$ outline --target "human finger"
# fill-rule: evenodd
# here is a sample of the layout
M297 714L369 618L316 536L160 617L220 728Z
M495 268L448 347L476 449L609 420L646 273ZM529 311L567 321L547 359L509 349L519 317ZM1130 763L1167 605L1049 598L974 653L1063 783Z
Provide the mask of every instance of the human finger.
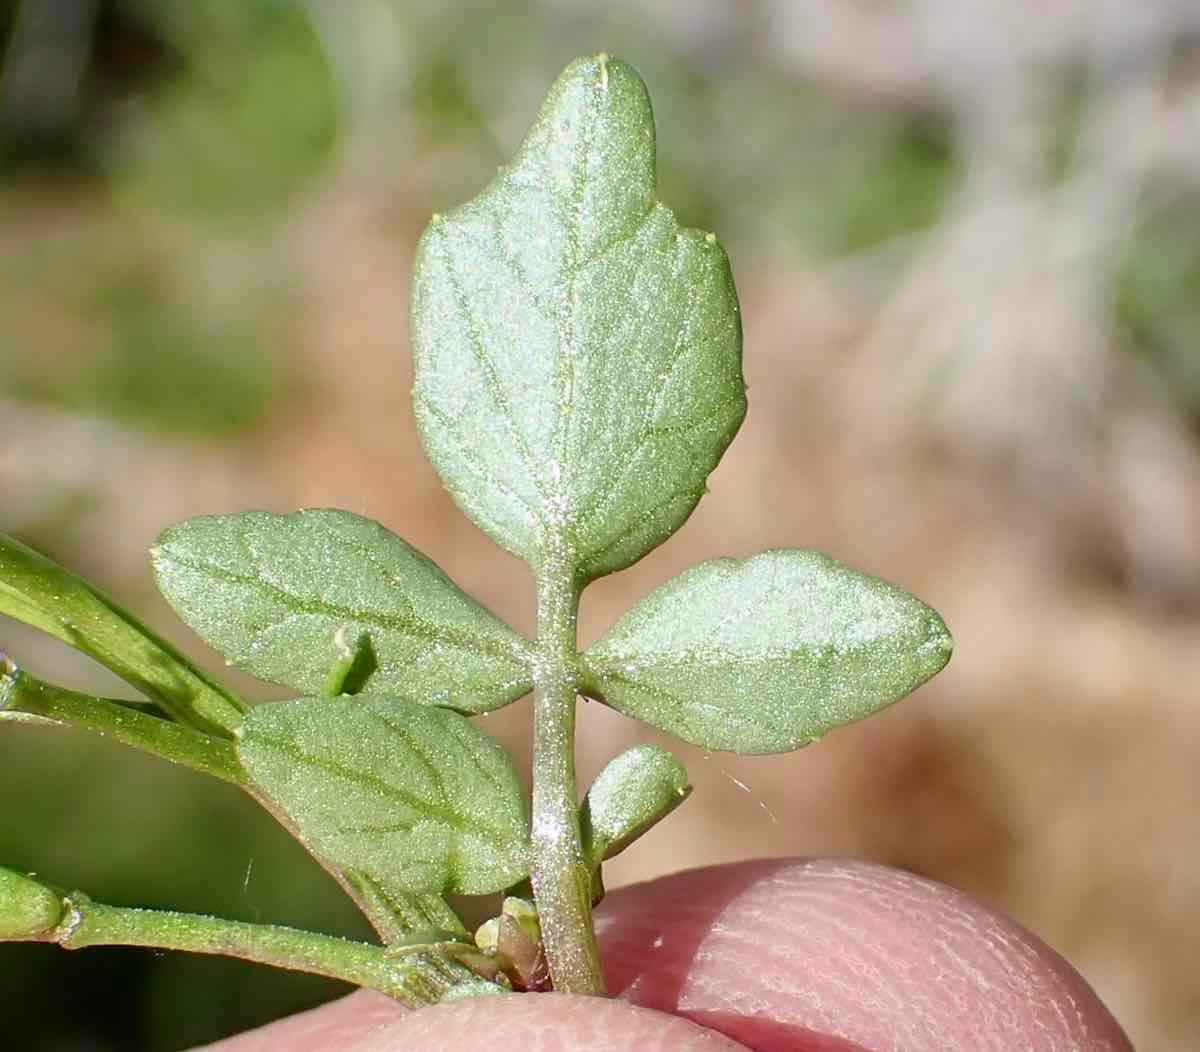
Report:
M1027 1049L1043 1052L1133 1052L1121 1028L1083 978L1060 955L1008 917L945 885L894 869L852 860L765 861L696 870L614 892L601 915L601 935L612 993L634 1003L690 1018L759 1050L807 1048L887 1050L891 1052L950 1052Z

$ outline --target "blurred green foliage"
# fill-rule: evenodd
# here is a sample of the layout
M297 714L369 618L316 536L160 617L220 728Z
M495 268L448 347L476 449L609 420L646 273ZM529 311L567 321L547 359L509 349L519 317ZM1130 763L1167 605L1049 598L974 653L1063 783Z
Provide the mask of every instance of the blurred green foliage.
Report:
M95 257L70 261L53 247L37 261L44 266L37 298L16 305L6 295L20 288L15 282L0 287L0 366L4 371L6 396L105 414L129 423L172 434L204 438L251 426L266 413L279 378L271 337L272 305L265 296L257 303L216 304L209 308L182 289L168 262L98 245Z
M1192 201L1176 199L1154 208L1126 242L1117 272L1114 304L1119 325L1126 338L1126 347L1142 357L1163 376L1172 395L1185 406L1193 420L1200 422L1200 211Z
M338 102L329 63L303 6L264 0L203 0L196 2L140 5L170 51L180 58L174 75L148 98L149 114L128 126L108 149L112 177L126 184L124 190L160 207L209 222L224 224L252 222L286 205L329 157L337 138Z
M84 31L74 20L63 24L60 47L93 48L93 64L84 81L110 102L106 110L82 104L42 156L31 150L27 93L3 97L9 180L0 190L0 214L9 219L7 263L0 270L0 360L8 395L105 413L127 422L202 437L245 428L262 419L276 390L278 369L273 327L283 315L274 225L331 158L338 135L338 99L328 59L302 5L264 0L202 0L194 3L132 3L104 5ZM10 6L8 70L27 62L22 52L54 45L54 6L33 0ZM124 51L106 52L103 19L120 16L140 40L146 67L145 82L129 84ZM69 180L61 168L63 137L76 139L67 156L86 159L86 177ZM53 214L60 208L80 209L80 195L91 195L85 221L61 222ZM55 64L49 63L40 90L53 93ZM21 34L22 19L44 27ZM29 210L45 216L43 223L29 222ZM227 256L250 262L229 267Z

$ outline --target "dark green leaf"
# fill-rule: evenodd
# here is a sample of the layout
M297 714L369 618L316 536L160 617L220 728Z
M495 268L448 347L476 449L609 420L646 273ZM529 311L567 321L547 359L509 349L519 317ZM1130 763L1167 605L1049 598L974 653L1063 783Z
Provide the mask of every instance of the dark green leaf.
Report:
M655 199L655 129L646 88L632 67L604 56L576 61L558 78L513 163L471 202L433 221L420 243L414 275L412 322L416 369L415 412L427 453L461 508L497 542L536 567L551 563L585 580L628 566L675 531L689 515L745 413L739 310L726 255L712 235L680 227L671 211Z
M650 745L640 745L625 751L611 760L590 787L581 809L581 821L584 849L590 865L594 868L606 859L617 855L682 803L690 793L691 787L686 770L680 762L666 750Z
M48 633L91 656L161 705L173 717L203 730L224 733L239 725L244 707L238 699L194 667L185 657L94 588L59 565L13 539L0 534L0 612Z
M352 698L306 699L260 706L248 714L239 739L238 755L258 790L281 808L299 835L320 856L375 883L384 894L429 893L489 893L509 886L527 875L528 826L522 786L503 748L464 718L445 709L420 706L390 697L361 696Z
M401 694L412 700L474 714L496 708L526 694L532 685L527 667L528 643L464 593L429 559L374 521L336 509L314 509L283 515L257 512L191 519L167 530L152 553L159 588L183 619L232 663L260 677L311 694L350 689Z
M893 585L858 573L815 551L771 551L747 560L718 559L690 569L643 599L584 655L586 689L618 710L705 748L750 753L783 752L816 740L831 728L859 719L903 697L941 669L949 659L953 641L938 613Z

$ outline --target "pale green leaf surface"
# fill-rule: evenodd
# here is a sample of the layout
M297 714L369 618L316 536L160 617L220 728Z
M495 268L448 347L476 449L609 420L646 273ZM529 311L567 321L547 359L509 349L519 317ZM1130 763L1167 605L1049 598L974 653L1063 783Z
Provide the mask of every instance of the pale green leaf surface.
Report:
M599 56L573 62L554 85L514 161L476 199L432 222L417 249L412 310L416 421L427 452L460 507L498 543L537 568L551 562L585 581L629 565L674 532L688 516L745 413L739 309L726 255L713 236L683 227L655 197L655 135L648 94L636 71L619 61Z
M581 808L581 827L585 855L593 869L606 859L617 855L682 803L690 793L691 787L686 770L676 758L664 749L650 745L639 745L622 752L609 762L590 787Z
M719 559L697 565L645 597L584 655L584 688L618 710L705 748L750 753L783 752L816 740L832 728L863 717L903 697L940 670L949 659L953 641L938 613L892 584L856 572L812 551L770 551L746 560Z
M233 663L259 677L310 694L327 693L331 681L345 689L348 647L362 646L364 659L352 692L398 693L415 701L475 714L502 706L530 691L526 641L461 591L433 562L377 522L337 509L312 509L285 515L258 512L195 518L166 530L152 554L158 586L185 622Z
M322 858L373 883L376 894L392 897L413 892L486 894L511 885L528 875L528 823L522 786L503 748L464 718L446 709L416 705L396 698L364 695L337 699L313 698L258 706L247 717L238 742L239 759L260 792L281 808L298 834Z
M55 637L97 660L149 697L176 719L202 730L217 733L228 733L240 723L244 704L197 669L183 655L86 582L49 559L12 538L0 534L0 612Z

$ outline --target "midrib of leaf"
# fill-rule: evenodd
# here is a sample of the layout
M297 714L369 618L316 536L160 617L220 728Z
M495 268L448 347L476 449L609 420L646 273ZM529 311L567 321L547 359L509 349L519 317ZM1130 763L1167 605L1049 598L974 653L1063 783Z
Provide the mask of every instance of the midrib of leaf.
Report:
M437 790L443 800L442 806L423 800L404 789L375 775L350 767L332 759L320 757L308 752L288 739L280 739L258 732L254 739L258 744L279 750L297 762L351 782L366 790L388 797L421 814L434 817L461 833L482 832L488 840L503 850L507 845L506 832L488 826L476 817L470 818L445 804L446 795L444 784L439 776L434 779ZM398 828L408 829L413 827L398 824Z
M536 468L536 462L500 382L496 366L486 348L477 321L456 270L456 262L444 239L439 242L456 308L467 331L472 352L532 484L543 504L540 516L526 499L507 487L502 489L541 521L544 529L558 543L568 542L574 551L577 531L624 476L624 470L591 496L584 511L570 509L562 522L554 518L553 510L566 507L566 481L571 466L568 461L569 427L573 419L576 378L575 356L578 351L577 302L578 282L585 270L603 261L610 254L642 233L661 204L652 198L626 231L618 234L590 256L583 254L581 237L592 142L595 136L596 108L587 107L569 200L572 213L564 228L568 257L562 261L565 280L557 285L564 290L551 296L559 301L550 307L538 299L522 264L506 243L503 223L494 210L492 194L484 195L482 212L492 229L499 256L537 312L553 321L556 338L556 368L560 396L555 410L554 457L558 469L547 482ZM664 385L687 348L688 312L698 294L693 288L684 298L687 303L677 324L676 346L664 381ZM637 449L655 435L652 418L658 411L656 392L648 395L643 427L630 441L628 449ZM461 435L461 425L436 408L428 407L431 414ZM662 431L664 435L679 431L686 432L711 418L708 413L699 421ZM488 481L500 484L489 471L472 462L473 471ZM737 399L729 399L712 412L716 415ZM681 253L676 267L686 265ZM608 332L595 342L605 342Z
M527 670L531 652L529 643L510 629L512 654L503 645L485 637L473 637L449 626L440 628L427 622L417 614L415 605L405 589L405 582L395 574L391 568L381 563L378 552L365 543L338 533L328 522L319 519L319 526L332 539L357 552L395 587L395 595L408 607L408 618L434 642L449 641L461 647L474 647L492 656L515 660ZM437 565L412 548L412 556L420 563L427 563L437 577L444 581L452 591L458 587L447 578Z
M562 302L550 309L533 294L532 282L505 242L503 225L492 206L492 195L484 197L486 217L492 226L496 244L502 248L500 256L537 311L555 323L557 360L569 359L571 376L557 414L555 441L561 473L558 482L565 480L570 465L566 462L567 424L576 415L563 409L574 397L575 298L579 276L646 230L655 212L665 206L653 200L628 231L618 235L588 259L574 259L564 264L569 292L558 297ZM443 246L444 259L455 295L456 305L471 337L476 358L483 354L488 366L488 387L501 409L505 423L543 505L558 506L563 502L563 493L547 494L544 481L531 467L532 457L496 377L494 363L483 352L482 341L453 268L449 251ZM561 535L575 544L576 532L607 498L629 468L622 462L622 471L611 477L591 497L583 509L573 513ZM542 518L537 509L466 453L470 443L463 442L457 451L479 476L521 504L536 519ZM578 230L583 206L582 179L577 179L576 217L567 240L576 256L580 255ZM462 424L431 404L422 407L449 429L462 436ZM636 450L655 434L648 415L643 429L630 440L627 450ZM661 433L687 432L711 418L707 413L698 421L669 429L661 429ZM613 321L607 330L595 336L597 345L606 344L617 322ZM683 339L687 310L682 307L677 342ZM713 409L714 416L739 400L734 396ZM682 353L677 352L669 367L668 379ZM694 306L694 290L685 299ZM572 348L572 354L562 353L568 343ZM646 399L647 404L657 395L651 394ZM570 330L567 336L562 335L564 327ZM685 263L681 255L678 265Z
M580 148L576 154L575 170L572 174L572 215L566 231L570 259L563 262L567 273L566 292L556 317L557 356L559 376L560 396L556 414L554 438L554 457L558 470L553 473L558 490L556 508L563 507L564 486L562 477L569 467L566 459L569 422L573 412L575 373L574 356L577 350L576 321L577 310L576 299L581 256L580 238L591 149L595 134L594 122L595 104L583 109ZM568 526L551 521L550 527L560 526L560 541Z
M652 227L650 221L657 211L666 207L654 201L631 230L614 238L601 250L588 259L584 269L589 271L598 267L610 254ZM613 333L625 318L621 313L613 311L603 326L592 333L597 348L607 347Z
M527 644L518 637L509 647L489 638L474 636L455 627L432 625L414 614L407 617L364 609L357 610L318 600L303 598L261 578L245 576L227 568L170 554L170 560L187 569L208 574L228 583L241 585L267 594L283 604L295 607L279 618L268 621L265 627L275 627L300 614L324 615L334 620L348 620L417 637L429 642L447 642L464 649L474 649L495 657L514 662L527 669L530 658ZM412 608L411 600L397 591L400 597Z
M706 700L698 696L685 698L664 687L645 681L625 672L617 667L610 666L603 669L602 678L622 683L644 693L649 694L671 705L678 711L685 707L707 710L745 726L758 726L754 721L744 716L734 707L725 707ZM603 695L599 682L586 684L588 694ZM766 718L766 713L759 711L755 715L762 722L771 723ZM772 726L781 727L787 725L776 722Z
M642 419L623 447L612 454L612 460L620 465L618 470L607 476L593 492L584 506L574 512L570 522L572 542L577 546L577 534L618 487L632 468L634 460L651 440L693 434L734 406L740 405L741 393L736 393L712 406L699 417L677 425L658 426L656 422L662 411L662 399L679 363L697 345L690 338L693 315L702 281L695 281L681 299L674 325L675 337L671 357L653 385L647 385L636 414ZM606 553L621 542L653 512L681 496L694 491L690 486L674 492L624 529L597 551L576 552L581 561L589 562ZM646 229L652 216L663 206L656 201L652 201L631 230L616 237L587 263L592 265L619 245L627 242ZM690 260L683 252L677 252L672 278L676 281ZM574 287L582 267L578 266L572 271L570 304L574 299ZM598 338L597 343L606 343L611 334L611 329ZM681 235L677 223L672 215L677 238ZM562 414L560 418L568 418L574 414Z

